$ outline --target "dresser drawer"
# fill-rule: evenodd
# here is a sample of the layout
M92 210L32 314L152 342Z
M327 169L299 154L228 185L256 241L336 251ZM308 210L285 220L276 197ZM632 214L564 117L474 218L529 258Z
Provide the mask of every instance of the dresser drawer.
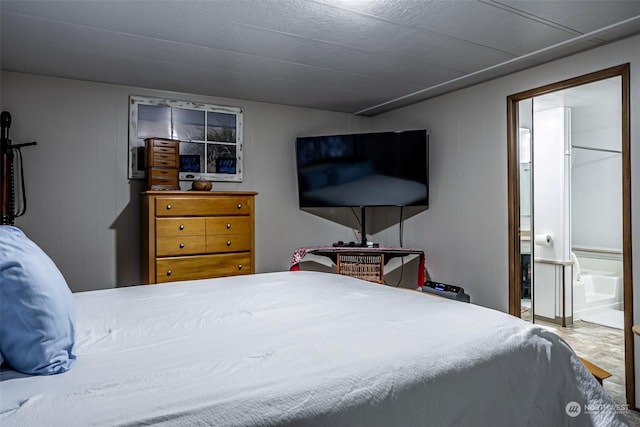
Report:
M175 140L155 139L147 139L145 142L145 168L157 167L174 168L179 170L179 141Z
M156 198L156 216L164 217L173 216L198 216L221 215L250 215L251 209L252 197L221 197L209 198L205 197L201 198L193 197L162 197Z
M166 191L179 189L179 184L175 184L167 183L163 181L152 183L151 181L147 181L147 186L145 187L149 190L166 190Z
M144 172L149 175L150 179L155 180L165 179L166 180L178 180L178 169L174 168L169 169L163 168L151 167L153 168L149 168Z
M234 216L230 217L218 217L206 218L206 234L218 234L241 233L250 233L252 221L250 217L246 216Z
M177 156L172 154L173 155L162 154L164 155L155 155L151 161L148 167L163 167L176 169L180 166L177 163Z
M165 190L179 190L178 169L166 169L150 168L146 170L145 182L148 189ZM167 173L154 173L154 171L163 171Z
M175 236L157 237L156 242L156 256L160 257L171 256L177 256L207 253L206 246L206 237L203 235L190 236L186 235L184 236Z
M251 235L248 233L244 233L240 234L216 235L206 235L206 248L207 252L230 252L247 251L251 249Z
M176 150L179 146L179 140L168 139L158 138L149 138L145 139L145 143L151 147L155 149L167 148Z
M164 258L156 259L156 283L185 280L191 280L245 274L251 274L251 258L250 253L241 253L210 255Z
M155 220L156 226L156 236L177 236L198 235L205 236L205 218L159 218Z

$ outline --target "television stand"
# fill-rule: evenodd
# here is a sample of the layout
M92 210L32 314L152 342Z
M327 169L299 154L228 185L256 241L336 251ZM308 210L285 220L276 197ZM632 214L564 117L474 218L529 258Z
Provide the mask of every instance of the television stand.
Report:
M361 206L361 247L367 247L366 228L366 208L365 206Z
M334 247L356 247L365 248L370 247L378 248L380 244L376 243L368 243L366 236L366 206L360 206L361 211L360 220L360 224L361 228L360 230L361 238L361 242L355 242L353 241L349 242L339 241L331 245Z
M300 264L304 257L308 254L323 256L329 258L333 263L337 264L338 253L359 254L368 254L372 255L379 254L383 254L385 263L394 258L399 257L405 257L411 255L415 255L419 257L419 269L417 276L417 286L422 287L425 282L425 255L423 251L415 248L395 247L371 247L349 246L311 246L309 247L303 247L299 248L294 251L291 263L290 270L295 271L300 270Z
M339 241L337 242L332 244L332 247L337 248L358 248L362 247L367 248L379 248L380 245L377 243L373 243L367 242L363 245L362 243L357 243L353 241L349 242Z

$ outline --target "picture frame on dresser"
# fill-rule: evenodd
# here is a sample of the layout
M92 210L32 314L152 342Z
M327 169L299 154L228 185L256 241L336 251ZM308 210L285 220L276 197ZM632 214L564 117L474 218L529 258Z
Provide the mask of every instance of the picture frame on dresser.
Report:
M197 102L129 95L129 169L129 179L145 179L145 140L150 138L180 140L179 180L184 181L202 180L228 182L243 182L243 108Z

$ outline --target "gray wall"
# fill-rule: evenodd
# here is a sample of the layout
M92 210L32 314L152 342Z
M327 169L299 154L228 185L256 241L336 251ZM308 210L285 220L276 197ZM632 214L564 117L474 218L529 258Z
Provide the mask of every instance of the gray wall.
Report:
M375 117L372 123L372 131L389 127L426 127L431 132L431 192L430 209L405 223L405 236L420 240L419 246L427 252L427 266L432 277L437 280L463 285L476 303L508 311L508 255L506 107L506 96L547 84L629 62L631 66L631 140L632 172L640 170L640 151L639 147L640 121L634 112L640 104L640 35L602 47L400 109ZM640 185L632 187L632 216L634 277L640 277L640 214ZM639 317L640 292L636 292L635 305L636 321ZM394 236L397 232L395 226L380 234Z
M374 129L387 127L394 123L398 128L425 126L430 133L430 209L405 221L405 236L410 240L406 243L425 248L428 273L433 280L462 285L471 296L473 302L506 311L508 306L507 203L506 157L506 96L499 80L487 84L474 87L399 110L375 118ZM383 231L382 236L396 235L396 226Z
M137 94L212 102L243 107L245 115L245 182L238 184L216 184L217 189L241 189L258 191L256 226L258 272L288 269L292 249L301 246L357 239L351 229L337 224L332 216L351 217L351 212L323 212L323 217L297 209L293 140L299 135L427 127L431 138L431 181L430 210L405 213L404 245L422 248L427 252L427 269L431 279L463 285L478 304L506 311L508 298L506 143L506 97L510 94L639 58L636 37L369 119L338 113L237 100L214 98L12 73L2 73L2 108L13 113L12 139L17 142L37 140L39 145L24 150L29 206L28 214L16 222L54 258L75 291L126 285L139 282L139 196L143 183L127 180L127 96ZM398 245L397 209L369 209L368 218L372 240L388 245ZM637 104L637 73L632 65L633 105ZM634 165L638 165L638 150L632 150Z
M295 177L294 140L299 135L364 131L367 120L340 113L239 100L207 97L7 72L2 72L0 108L11 112L13 120L9 137L16 143L37 140L38 146L23 149L27 194L27 213L15 222L50 255L60 268L73 292L136 284L140 282L139 193L144 190L142 181L127 179L128 96L132 94L200 101L242 107L244 111L244 181L240 183L214 183L215 188L222 190L250 190L259 192L256 202L256 268L258 272L285 270L289 267L293 250L297 247L353 239L351 229L298 209Z

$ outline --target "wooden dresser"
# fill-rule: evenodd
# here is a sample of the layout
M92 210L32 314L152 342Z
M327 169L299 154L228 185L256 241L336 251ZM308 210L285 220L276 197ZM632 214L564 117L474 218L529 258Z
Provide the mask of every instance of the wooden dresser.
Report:
M142 194L142 282L147 284L254 273L255 255L254 232L254 204L255 192L188 191L148 191Z

